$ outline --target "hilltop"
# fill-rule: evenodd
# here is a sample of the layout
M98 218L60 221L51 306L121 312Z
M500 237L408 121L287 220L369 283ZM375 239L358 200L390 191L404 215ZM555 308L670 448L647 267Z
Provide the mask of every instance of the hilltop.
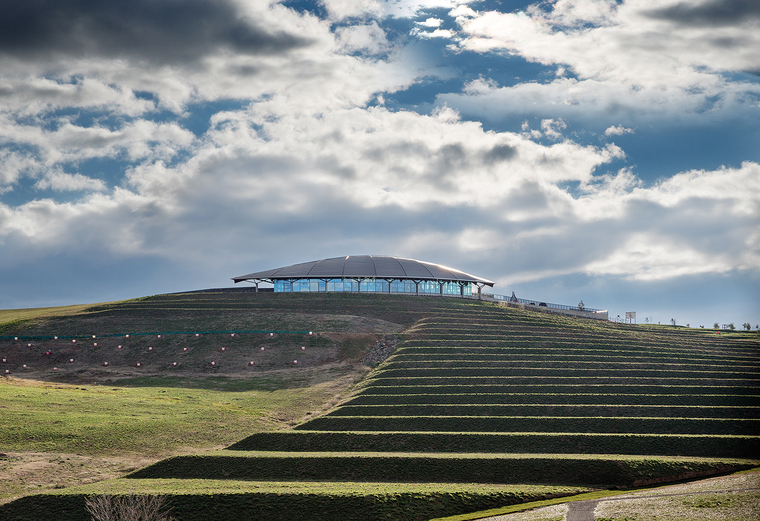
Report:
M118 353L117 338L126 350L126 332L152 334L130 337L129 352L151 361L138 369L126 353L98 372L113 385L198 386L200 381L254 390L277 374L282 387L311 389L310 384L334 377L337 368L357 368L358 361L385 339L394 338L395 352L371 372L359 370L337 387L327 405L291 423L295 429L260 428L221 451L171 457L132 473L123 479L21 500L2 507L8 519L35 518L30 512L57 507L60 519L78 519L85 495L109 490L168 494L181 519L195 519L198 512L225 505L216 518L235 518L240 511L266 512L269 519L330 519L339 514L342 519L426 519L601 488L637 486L716 474L756 466L760 436L760 344L755 333L731 333L592 321L507 308L474 300L422 297L342 294L262 294L238 293L168 295L91 307L68 316L29 318L5 328L14 334L61 346L43 335L90 335L82 351ZM51 379L94 377L93 367L54 372L41 362L37 373ZM186 348L194 355L183 363L184 378L168 368L160 352L176 355ZM224 361L209 369L209 355ZM242 365L260 354L255 366ZM297 365L287 360L304 355Z

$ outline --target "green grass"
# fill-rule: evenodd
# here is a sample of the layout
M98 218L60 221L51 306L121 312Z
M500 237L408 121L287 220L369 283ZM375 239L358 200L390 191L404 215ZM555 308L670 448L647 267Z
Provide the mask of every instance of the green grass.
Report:
M496 416L321 416L295 428L305 430L344 431L377 431L502 432L523 433L527 432L600 433L663 434L739 435L756 436L760 435L760 419L734 419L712 418L703 419L685 418L615 417L538 417Z
M167 496L174 515L183 521L238 521L243 518L289 521L303 519L311 521L421 521L447 514L468 512L556 496L566 496L587 491L581 487L571 487L446 484L363 483L265 482L225 480L179 480L169 479L153 480L119 479L36 496L30 496L0 507L0 514L5 521L90 521L84 512L85 497L103 494L161 494Z
M532 484L590 486L628 486L648 480L674 480L683 474L714 473L751 468L757 464L755 460L735 459L689 458L593 455L521 454L444 454L341 452L331 453L226 452L193 456L177 456L155 463L126 477L138 479L164 478L183 479L245 479L261 481L278 481L282 480L407 482Z
M69 452L94 455L123 454L157 455L170 453L180 447L200 447L231 443L255 431L282 428L296 421L308 412L319 407L338 392L333 381L296 389L228 392L205 388L219 383L195 381L195 388L169 387L137 387L133 388L91 385L74 386L2 379L0 383L0 447L7 451L54 452Z
M529 485L521 484L510 490L495 488L494 481L611 486L712 474L755 463L740 458L757 457L760 348L757 334L725 334L680 328L624 325L514 310L475 301L379 295L258 294L248 292L168 295L90 307L85 311L52 316L15 316L5 322L5 331L18 334L106 334L115 332L267 329L323 332L309 341L307 353L323 353L323 359L357 360L371 345L372 335L395 333L400 341L396 354L356 387L352 403L286 432L267 432L291 423L350 384L350 378L320 380L324 361L316 356L313 369L272 373L216 374L190 366L188 375L163 372L156 361L155 380L136 375L100 389L103 395L67 409L64 394L26 396L11 404L12 417L0 426L23 450L63 448L106 454L113 450L148 451L154 446L167 451L186 438L198 443L246 438L225 452L167 459L135 475L221 478L217 480L125 479L67 491L61 496L29 497L2 507L0 517L38 519L47 508L72 509L53 518L81 519L84 495L103 491L167 493L183 519L240 519L241 513L254 511L269 519L418 519L483 510L534 499ZM246 358L267 338L223 339L211 335L198 341L193 354L203 366L222 345ZM144 354L147 339L134 342L118 363L130 367ZM282 337L277 345L282 359L268 361L276 366L288 360L301 341ZM176 336L161 343L154 356L171 356L185 339ZM410 485L412 481L457 480L469 483ZM258 480L287 480L286 486ZM111 349L106 340L98 348Z
M734 395L728 394L718 395L678 394L582 393L570 394L548 393L527 393L462 393L448 394L442 393L382 395L360 393L344 405L400 405L469 404L574 404L597 405L667 405L678 406L682 405L715 407L716 406L752 406L757 407L760 402L760 395Z
M518 434L496 433L374 432L355 432L281 431L256 433L233 444L227 449L237 451L327 451L331 452L352 451L395 452L514 453L593 454L639 454L663 456L691 456L739 458L760 454L760 437L692 435L612 434L522 433Z
M421 404L367 405L345 405L330 413L330 416L527 416L550 417L640 417L663 418L757 418L760 412L759 407L658 405L554 404L472 404Z

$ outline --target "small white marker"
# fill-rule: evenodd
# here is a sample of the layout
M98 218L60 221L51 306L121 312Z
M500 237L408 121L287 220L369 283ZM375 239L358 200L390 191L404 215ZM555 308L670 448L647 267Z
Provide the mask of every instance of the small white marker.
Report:
M187 351L187 350L186 346L184 349L183 347L183 351Z
M118 345L118 349L122 349L122 345Z
M254 361L250 361L248 365L251 366L255 365L255 362Z
M225 351L226 349L227 348L223 347L222 346L221 351Z
M108 366L110 364L108 362L104 362L103 364L104 366Z
M294 359L293 364L297 364L297 360L295 360Z
M53 367L53 370L56 371L57 371L58 368L57 367Z
M129 334L126 334L125 337L128 338L129 338Z
M217 364L215 362L211 362L211 365L214 366Z
M136 367L141 367L141 363L139 361L137 364L136 362Z
M161 338L161 337L160 333L157 337L157 338Z
M153 347L148 347L148 350L151 351L153 350Z
M54 339L57 340L58 338L58 336L54 336Z
M92 345L97 346L97 342L96 342Z
M173 362L172 365L175 367L178 365L177 362Z
M73 363L74 361L73 357L72 359L69 360L70 363Z
M261 347L261 351L264 351L266 349L263 347Z
M301 349L303 351L305 351L306 347L305 349L305 346L302 346Z
M96 338L96 335L92 335L92 338Z

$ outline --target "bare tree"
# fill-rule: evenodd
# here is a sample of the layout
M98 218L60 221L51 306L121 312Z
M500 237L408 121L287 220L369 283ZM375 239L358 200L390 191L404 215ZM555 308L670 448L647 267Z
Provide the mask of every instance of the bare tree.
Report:
M135 495L117 496L102 494L104 495L87 498L86 509L91 516L93 521L175 521L167 512L165 496L139 496Z
M670 323L671 321L671 325L675 326L676 324L676 320L673 318L671 318Z

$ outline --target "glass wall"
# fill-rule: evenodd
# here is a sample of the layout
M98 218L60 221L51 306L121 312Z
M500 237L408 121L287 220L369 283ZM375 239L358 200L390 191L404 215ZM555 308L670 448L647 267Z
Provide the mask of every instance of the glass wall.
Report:
M418 283L408 280L391 280L391 281L376 279L331 279L325 280L310 279L288 280L274 280L274 292L375 292L380 293L437 294L456 296L462 294L466 296L472 296L472 283L466 283L462 286L457 282L422 281Z

